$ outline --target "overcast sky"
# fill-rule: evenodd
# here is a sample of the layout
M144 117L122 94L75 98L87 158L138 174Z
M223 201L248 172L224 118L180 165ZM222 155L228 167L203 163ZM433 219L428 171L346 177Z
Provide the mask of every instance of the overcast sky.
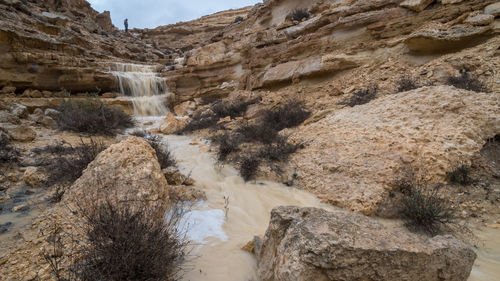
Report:
M255 0L88 0L94 9L100 12L108 9L111 13L111 17L114 25L121 29L124 28L123 23L124 19L128 17L129 28L153 28L162 25L172 24L182 21L188 21L223 10L238 8L256 4L263 1Z

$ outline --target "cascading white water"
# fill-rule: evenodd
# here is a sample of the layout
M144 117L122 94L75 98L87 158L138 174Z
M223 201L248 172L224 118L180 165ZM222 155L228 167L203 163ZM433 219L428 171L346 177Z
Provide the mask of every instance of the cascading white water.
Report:
M134 109L134 116L165 116L168 112L168 108L166 104L167 99L170 94L164 78L158 77L155 66L141 65L137 64L113 63L110 70L118 80L121 95L131 99Z

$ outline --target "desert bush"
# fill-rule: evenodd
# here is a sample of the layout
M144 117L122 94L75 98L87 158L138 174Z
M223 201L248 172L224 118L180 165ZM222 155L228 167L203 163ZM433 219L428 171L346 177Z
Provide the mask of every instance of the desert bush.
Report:
M0 130L0 164L3 163L13 164L18 162L19 153L15 147L10 144L10 141L8 136L2 132Z
M119 130L131 127L134 125L133 119L121 110L116 108L110 108L105 105L98 99L90 99L90 98L83 101L76 101L66 100L59 106L58 110L61 112L56 119L59 129L83 133L109 135L114 135Z
M163 169L170 167L174 167L176 166L176 162L168 148L168 146L162 143L160 138L158 137L152 137L150 138L146 138L149 143L152 147L155 150L158 161L162 170Z
M489 92L489 90L485 84L479 80L477 76L472 75L467 71L461 71L459 76L451 77L450 76L447 80L447 84L450 85L454 86L454 87L471 91L480 92Z
M52 153L53 157L50 162L45 168L46 171L49 175L48 185L60 184L64 185L72 183L81 176L83 171L87 168L88 164L94 160L100 152L106 148L102 142L90 138L89 142L85 142L81 140L79 146L72 146L65 143L61 143L38 150ZM62 197L62 194L57 196Z
M303 20L304 19L309 19L311 15L310 14L306 9L295 9L290 15L291 22L292 21L297 21L299 22Z
M166 219L157 218L153 207L144 206L131 208L125 204L114 204L107 202L97 206L87 206L81 210L85 218L85 228L86 244L81 251L81 257L75 265L76 276L82 281L88 281L101 280L105 281L128 280L147 280L170 281L180 280L183 263L186 257L187 241L178 230L178 223L183 213L176 209L170 211Z
M227 133L223 133L225 134L218 135L212 138L213 142L219 145L218 157L218 161L222 162L225 161L230 154L239 150L239 145L241 142L240 138L238 138L238 136Z
M79 203L75 211L82 215L82 219L78 221L68 221L77 235L76 237L62 228L60 222L55 221L53 226L48 229L47 241L50 245L44 248L42 255L56 280L61 281L88 281L92 280L109 281L126 280L135 281L139 280L176 281L181 279L185 260L188 253L187 247L188 243L180 229L179 222L187 209L174 206L168 211L168 216L158 218L156 208L145 204L140 205L129 202L112 203L109 199L105 201L96 201L84 200Z
M188 123L184 128L177 132L175 133L180 134L193 132L195 131L213 127L216 125L219 119L216 115L211 112L196 112Z
M449 173L448 171L446 175L447 176L447 180L452 183L463 185L471 184L472 180L469 174L471 169L467 166L465 165L461 165Z
M422 187L415 187L415 186L405 192L402 201L403 206L401 214L405 222L406 226L412 230L424 232L432 235L436 235L441 231L441 227L449 223L453 222L455 215L455 211L451 206L449 202L439 197L437 188L431 188L427 191Z
M245 181L248 181L252 179L255 175L257 171L260 164L260 159L253 155L249 155L251 156L246 157L241 160L240 167L240 174Z
M409 76L406 75L401 77L400 78L397 83L398 83L398 87L397 91L400 92L404 92L412 90L419 88L419 85L417 81Z
M368 103L375 98L378 91L378 86L376 85L372 85L368 87L367 88L356 91L351 97L339 103L341 105L347 105L351 107Z
M267 159L273 161L280 161L282 162L288 160L289 155L296 152L301 146L300 144L298 145L289 143L286 138L281 138L275 143L269 144L265 146L260 151L258 155L262 158Z
M259 122L256 124L246 124L237 129L237 133L242 135L244 141L249 142L260 142L265 144L269 144L275 142L279 138L278 131L274 128L273 124L265 122Z
M268 126L271 126L278 131L279 131L285 128L289 128L294 127L299 125L303 122L310 116L311 112L305 109L303 101L289 101L283 105L273 110L268 110L265 112L263 114L262 122L269 123Z
M239 101L217 101L213 103L212 102L211 108L217 117L221 118L229 116L232 118L239 117L245 114L246 111L248 107L251 103L254 103L254 101L246 102L241 101L237 100Z
M244 18L240 16L236 17L233 23L235 24L240 23L244 21Z

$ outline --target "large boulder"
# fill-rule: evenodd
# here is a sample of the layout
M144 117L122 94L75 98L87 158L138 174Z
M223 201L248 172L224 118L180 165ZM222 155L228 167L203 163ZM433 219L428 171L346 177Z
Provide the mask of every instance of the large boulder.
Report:
M476 256L471 247L450 236L438 236L431 238L411 233L403 228L383 225L374 219L361 215L344 212L331 213L317 208L279 207L272 210L270 224L263 239L262 247L258 253L259 263L258 273L262 281L316 281L339 280L396 280L456 281L467 280Z
M99 154L94 161L90 163L82 175L65 194L63 200L67 201L71 201L77 204L83 199L88 199L98 201L108 200L112 202L126 202L142 204L147 204L157 208L159 217L163 215L169 201L168 190L168 184L162 172L154 149L144 139L136 137L129 137L129 138L111 146Z
M408 165L426 172L426 180L432 183L438 183L444 180L447 172L452 170L460 163L469 163L473 156L480 151L487 140L500 133L500 101L497 95L467 91L448 86L434 86L380 97L366 104L333 111L320 120L302 127L292 138L298 143L306 143L305 147L291 156L301 185L318 196L323 201L343 207L347 209L369 215L375 214L381 204L397 186L393 183L401 174L402 168ZM385 217L389 214L378 214Z

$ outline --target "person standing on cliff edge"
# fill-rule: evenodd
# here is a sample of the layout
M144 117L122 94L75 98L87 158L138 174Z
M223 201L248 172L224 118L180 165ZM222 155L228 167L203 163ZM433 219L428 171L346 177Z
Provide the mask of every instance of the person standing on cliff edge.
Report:
M124 20L125 32L129 33L128 32L128 19L126 19Z

